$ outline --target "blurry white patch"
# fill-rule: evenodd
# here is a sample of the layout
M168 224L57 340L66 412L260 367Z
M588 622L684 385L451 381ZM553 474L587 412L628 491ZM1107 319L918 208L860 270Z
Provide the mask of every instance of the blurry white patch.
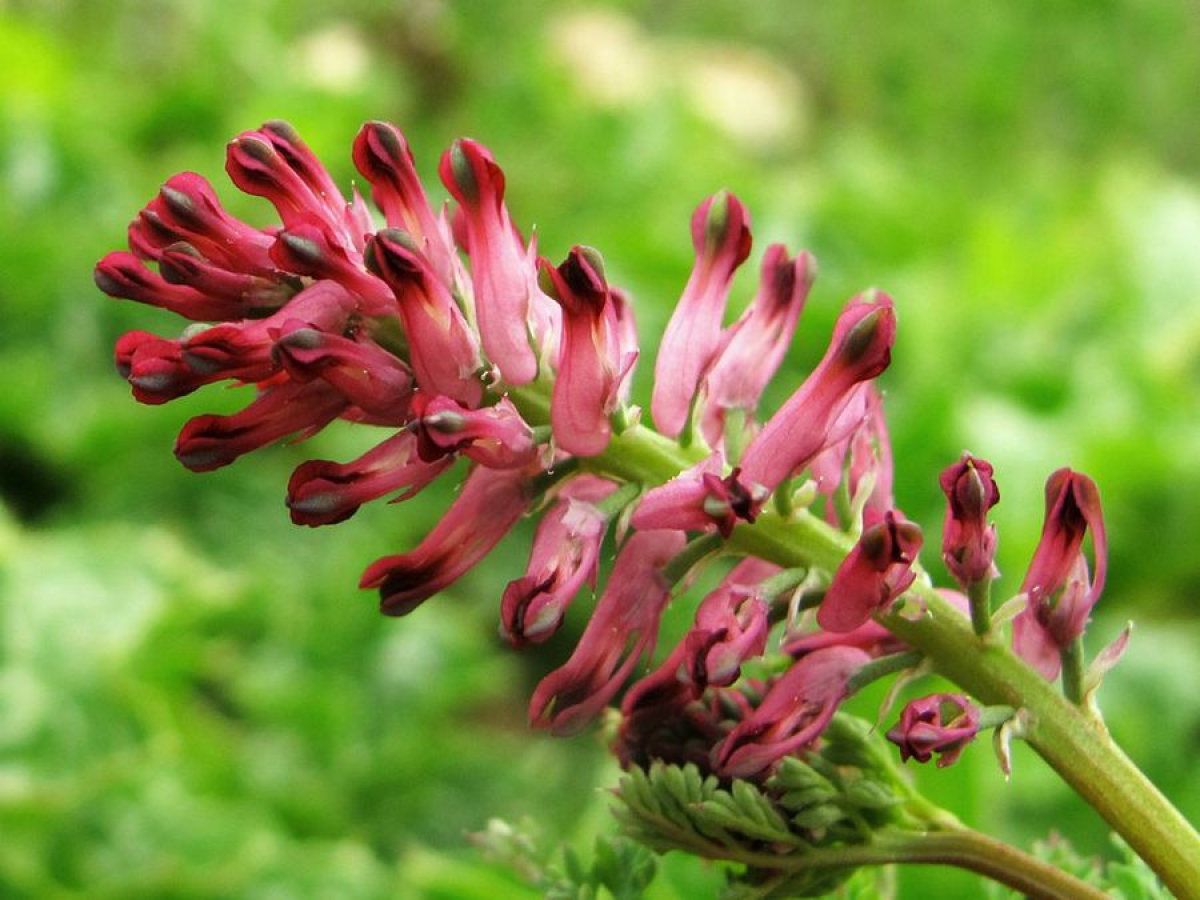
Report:
M757 149L768 149L803 133L807 96L795 75L764 51L740 44L716 42L682 42L645 32L633 17L611 10L591 9L566 12L553 19L548 26L547 44L582 97L601 107L622 108L671 96L736 143Z
M690 48L683 56L684 64L680 69L686 94L696 112L731 138L745 144L763 148L778 144L799 132L803 117L804 95L796 78L764 52L749 48L717 45Z
M615 11L594 9L572 11L556 17L549 25L549 42L552 52L566 69L579 91L599 105L613 107L632 105L649 97L656 85L654 53L634 19Z
M302 76L315 86L337 93L346 93L352 91L361 83L369 68L370 54L360 34L349 24L335 24L320 31L311 34L302 39L298 48L301 65Z

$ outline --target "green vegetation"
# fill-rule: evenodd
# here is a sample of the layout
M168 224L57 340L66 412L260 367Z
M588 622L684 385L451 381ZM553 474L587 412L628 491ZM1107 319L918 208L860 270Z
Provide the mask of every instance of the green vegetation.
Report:
M651 349L691 267L688 216L702 198L725 186L752 209L758 258L771 240L814 251L822 268L788 364L795 384L821 352L838 308L852 292L876 284L897 298L901 333L887 387L900 505L936 541L943 512L935 475L965 447L995 463L999 485L1000 593L1015 591L1038 535L1044 476L1062 464L1088 472L1102 487L1111 540L1110 582L1087 640L1093 652L1136 619L1130 651L1103 688L1105 715L1122 746L1193 821L1200 817L1200 773L1191 750L1200 724L1195 597L1200 591L1200 527L1200 120L1193 114L1200 75L1200 13L1170 0L1054 4L903 4L535 2L188 0L15 0L0 10L0 839L0 897L534 897L539 892L464 840L493 819L533 818L543 847L563 839L588 861L603 847L616 771L595 733L564 742L526 729L524 706L533 683L570 651L570 635L517 655L494 637L500 592L524 561L530 529L515 534L484 566L403 621L384 620L354 583L367 562L415 543L447 502L444 488L401 506L374 505L333 529L291 527L282 500L289 472L304 458L349 458L369 443L349 425L197 477L170 456L175 433L189 415L238 408L239 393L211 389L164 407L138 407L111 368L112 341L134 327L177 335L179 319L101 295L90 281L93 262L123 244L125 225L171 173L189 168L209 176L231 209L265 224L267 206L237 195L222 175L224 142L268 118L290 119L345 186L351 183L350 142L363 119L389 119L405 130L427 178L450 139L465 133L488 144L506 171L514 216L556 261L576 242L601 248L610 279L632 291L643 339ZM1123 862L1097 817L1023 746L1006 785L983 741L949 770L915 772L925 793L976 829L1027 846L1056 828L1083 853ZM719 869L668 855L650 897L711 896L724 880ZM901 897L956 896L977 880L954 870L916 869L899 873ZM855 699L854 710L873 718L883 689ZM644 358L637 385L645 402L652 365Z

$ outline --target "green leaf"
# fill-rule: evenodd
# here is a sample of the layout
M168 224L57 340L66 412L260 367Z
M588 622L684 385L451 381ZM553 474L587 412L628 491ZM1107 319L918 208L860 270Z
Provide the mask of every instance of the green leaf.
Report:
M822 805L809 808L793 816L791 821L801 828L807 830L816 830L826 828L840 821L846 817L845 813L840 807L832 805Z
M593 880L607 888L615 900L639 900L656 875L657 867L654 857L649 850L623 837L600 836L596 839L595 858L592 872Z
M897 805L902 802L902 798L898 797L888 785L870 778L864 777L851 782L846 788L845 797L850 804L859 809L886 809Z

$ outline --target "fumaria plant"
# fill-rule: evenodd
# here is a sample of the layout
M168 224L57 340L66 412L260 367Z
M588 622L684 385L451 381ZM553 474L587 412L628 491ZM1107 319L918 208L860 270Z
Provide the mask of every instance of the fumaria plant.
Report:
M410 498L435 479L466 475L445 515L415 548L376 560L362 575L360 586L378 590L383 614L405 616L469 571L525 516L539 518L526 570L498 591L501 636L516 649L553 638L571 602L593 603L590 619L568 661L542 678L529 702L529 724L557 735L579 732L610 710L611 749L624 769L616 811L628 835L652 849L733 861L728 890L739 897L805 895L829 891L859 868L891 863L946 863L979 872L1033 897L1105 897L1103 872L1062 868L968 828L912 790L895 757L949 766L982 731L991 729L1002 768L1012 740L1027 741L1178 897L1200 897L1200 838L1110 739L1095 699L1102 676L1119 658L1129 631L1089 662L1080 640L1105 582L1107 541L1097 486L1083 474L1063 468L1048 476L1043 534L1015 598L994 604L996 534L987 517L1001 496L991 464L967 453L939 477L947 499L940 552L957 585L937 589L917 560L926 535L894 505L892 460L877 377L887 368L897 327L892 298L870 289L845 304L821 361L777 411L761 414L759 399L783 359L816 273L814 258L773 244L763 253L757 291L740 319L723 324L731 279L751 253L750 213L727 191L701 202L690 222L696 262L658 348L649 415L630 402L630 377L640 352L630 299L608 280L598 251L578 245L556 266L509 219L502 171L482 144L458 139L442 156L438 173L453 202L431 206L402 133L387 123L367 123L353 142L353 159L383 217L382 227L357 192L347 199L290 125L273 121L229 143L225 167L236 187L273 203L281 224L258 229L227 214L206 179L192 172L172 176L129 226L129 251L110 253L94 270L101 291L173 311L192 322L177 339L134 330L116 343L116 365L141 403L160 404L224 379L250 386L251 400L235 415L200 415L184 424L174 451L186 468L203 473L284 438L303 439L339 419L379 430L380 443L354 461L306 461L289 479L286 502L294 523L320 527L347 520L368 500ZM845 699L875 679L936 671L960 689L909 702L883 739L869 724L838 711ZM722 581L696 605L692 627L674 647L657 647L662 611L702 567L732 559ZM644 883L642 857L610 849L603 865L562 875L579 889ZM1121 876L1150 897L1161 888L1133 863Z

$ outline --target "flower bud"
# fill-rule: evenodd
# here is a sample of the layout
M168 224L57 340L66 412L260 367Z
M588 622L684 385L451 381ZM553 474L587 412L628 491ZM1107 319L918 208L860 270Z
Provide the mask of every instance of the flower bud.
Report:
M973 583L995 576L993 561L996 550L996 530L987 524L987 512L999 502L1000 494L993 477L993 467L988 462L965 453L960 461L947 468L940 476L940 485L948 500L943 535L943 559L952 574L964 588Z
M934 753L938 754L937 766L941 768L953 764L967 744L974 740L980 728L980 709L961 694L936 694L912 701L905 707L896 726L887 733L887 738L899 748L903 762L912 758L921 763L929 762Z

